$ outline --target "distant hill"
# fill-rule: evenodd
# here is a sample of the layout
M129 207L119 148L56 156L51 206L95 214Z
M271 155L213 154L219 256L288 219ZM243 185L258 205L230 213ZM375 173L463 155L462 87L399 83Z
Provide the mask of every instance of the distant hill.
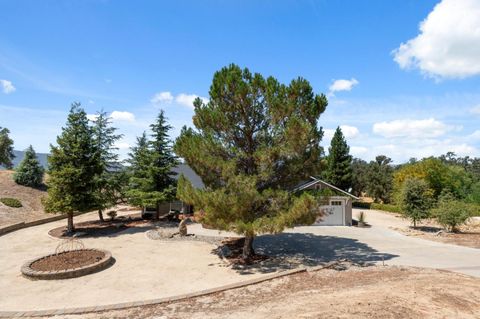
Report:
M18 166L21 161L23 160L25 153L26 152L22 151L14 150L14 153L15 157L13 160L13 162L14 168ZM44 153L36 153L38 159L41 165L45 168L47 168L48 163L47 158L48 154ZM4 169L4 167L0 166L0 169Z

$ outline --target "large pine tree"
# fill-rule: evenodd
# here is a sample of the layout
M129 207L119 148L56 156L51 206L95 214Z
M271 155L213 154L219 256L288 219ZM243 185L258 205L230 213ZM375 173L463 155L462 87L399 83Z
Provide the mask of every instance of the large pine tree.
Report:
M57 146L51 145L51 154L48 159L49 163L49 167L48 171L49 177L47 182L48 188L48 195L44 201L45 208L46 212L67 214L68 220L67 230L70 233L74 232L73 218L73 214L77 212L85 212L95 209L95 191L96 183L95 179L102 171L99 165L98 153L92 127L89 125L86 113L81 107L79 103L73 103L67 121L66 126L62 128L62 133L57 138Z
M247 260L254 254L253 241L256 234L281 232L284 228L300 223L312 223L318 213L316 200L309 194L292 194L291 190L301 181L319 172L322 150L320 143L323 133L318 124L318 120L328 104L325 95L315 95L308 81L299 77L286 86L272 77L265 78L232 64L215 73L209 94L211 99L206 103L199 99L194 100L195 112L193 119L196 130L184 127L175 145L175 150L202 179L206 186L204 190L195 189L189 181L181 176L178 183L177 195L184 201L205 212L204 222L219 229L234 231L245 236L243 258Z
M93 125L93 130L96 149L98 153L97 158L100 169L100 173L96 176L95 201L100 221L104 221L103 214L104 209L114 206L122 193L122 189L123 173L120 169L119 157L116 152L117 148L113 145L123 136L116 133L117 129L111 126L111 119L104 110L97 113Z
M152 131L152 140L148 141L145 133L139 138L137 138L137 145L133 148L129 159L131 174L129 189L127 193L130 204L146 207L156 207L156 219L159 219L159 209L161 203L170 201L175 198L176 185L176 181L173 177L174 174L172 170L178 163L175 155L173 154L171 142L168 134L171 128L167 123L163 110L161 110L157 118L155 123L150 126Z
M347 191L352 187L352 157L349 153L349 147L343 134L340 127L337 128L331 141L329 149L329 154L327 157L327 167L324 176L328 182L341 189Z
M14 181L18 184L31 187L38 187L42 185L43 181L44 172L44 168L40 164L38 160L35 152L31 144L26 151L23 159L19 165L16 169L13 177Z
M4 166L8 169L12 169L13 165L12 161L15 157L13 151L13 141L9 136L10 131L6 128L4 128L0 127L0 166Z

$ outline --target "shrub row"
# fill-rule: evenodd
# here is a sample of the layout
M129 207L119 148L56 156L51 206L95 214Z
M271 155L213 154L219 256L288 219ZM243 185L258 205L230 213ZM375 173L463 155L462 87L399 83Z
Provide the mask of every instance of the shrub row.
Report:
M0 202L1 202L5 205L10 207L17 208L22 207L22 203L17 199L13 198L0 198Z
M400 213L402 212L399 206L389 204L369 203L356 201L351 204L355 208L368 209L372 209L385 211L389 212Z

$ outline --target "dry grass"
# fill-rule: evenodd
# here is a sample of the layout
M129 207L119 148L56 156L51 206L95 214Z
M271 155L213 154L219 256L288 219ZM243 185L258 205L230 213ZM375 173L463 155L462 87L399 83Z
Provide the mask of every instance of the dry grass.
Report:
M480 311L480 279L444 271L406 267L373 267L361 268L353 267L346 271L324 270L312 273L302 273L242 288L168 304L130 308L128 309L78 315L61 316L64 318L179 318L209 318L213 319L230 318L379 318L477 318Z
M23 207L17 208L12 208L0 203L0 226L3 226L24 221L30 221L50 216L44 213L43 207L41 203L41 198L46 195L46 191L38 189L22 186L15 183L12 178L14 171L4 170L0 172L0 197L8 197L15 198L21 201Z

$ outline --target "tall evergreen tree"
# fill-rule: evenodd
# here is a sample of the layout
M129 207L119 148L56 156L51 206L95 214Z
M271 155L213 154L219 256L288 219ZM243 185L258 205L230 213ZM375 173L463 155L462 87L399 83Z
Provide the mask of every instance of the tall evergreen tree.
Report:
M23 159L19 165L16 169L13 177L14 181L18 184L31 187L37 187L42 185L43 181L44 172L44 168L40 164L38 160L35 152L31 144L26 151Z
M325 173L325 178L328 182L341 189L348 191L352 184L352 157L349 153L349 147L342 132L340 127L337 128L331 141L329 149L329 154L327 157L327 167Z
M159 219L159 209L161 203L173 200L175 198L176 184L172 170L178 163L176 156L173 154L171 142L168 133L171 128L167 123L163 110L159 114L155 123L150 126L152 131L152 140L148 142L145 133L139 138L137 138L137 144L132 150L129 161L131 165L131 176L128 194L130 203L146 207L156 207L156 218Z
M48 195L44 201L45 211L53 213L60 213L67 214L68 220L67 230L70 233L74 232L73 218L73 214L77 212L85 212L95 209L96 201L95 193L96 185L96 178L102 171L99 165L98 154L93 130L88 121L87 116L79 103L73 103L67 121L66 126L62 128L62 133L57 138L57 146L51 145L51 154L48 159L49 163L49 167L48 171L49 177L47 182L48 188Z
M114 206L121 197L122 191L122 172L120 168L119 158L116 152L115 142L123 136L115 133L117 129L111 126L111 118L103 111L99 111L94 121L93 132L96 146L98 165L100 169L100 173L96 177L96 185L95 190L96 204L100 221L104 221L103 214L104 209Z
M6 128L4 128L0 127L0 166L2 165L6 167L8 169L12 169L13 165L12 161L15 157L13 151L13 141L9 136L10 131Z
M322 151L320 144L323 133L318 126L318 119L326 108L327 100L324 95L315 95L308 81L301 78L295 79L288 85L281 84L273 77L265 78L232 64L215 73L209 94L211 99L206 103L198 98L194 101L195 113L193 120L196 130L184 128L176 141L175 150L202 179L206 186L204 190L195 189L187 179L181 176L178 183L177 194L179 198L205 212L204 222L219 229L234 231L245 236L243 258L247 260L254 254L253 243L255 235L261 233L277 233L297 223L313 223L317 215L317 202L311 194L296 195L289 191L308 176L318 173Z

